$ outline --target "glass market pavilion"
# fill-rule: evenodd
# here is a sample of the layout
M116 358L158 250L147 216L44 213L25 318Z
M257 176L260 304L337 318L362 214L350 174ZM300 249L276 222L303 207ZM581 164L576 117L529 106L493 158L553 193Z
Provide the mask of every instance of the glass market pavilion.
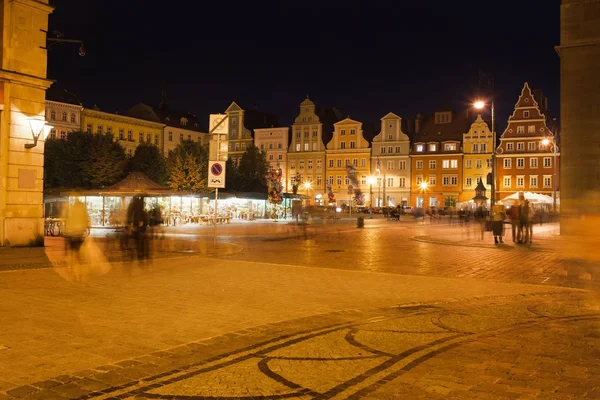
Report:
M60 218L66 215L67 207L72 204L78 199L86 204L92 227L117 227L126 224L126 211L132 197L144 197L147 211L160 205L164 224L177 225L188 223L200 223L207 224L211 223L214 216L214 193L197 193L177 191L159 184L149 179L145 174L138 172L133 172L121 181L113 185L100 189L62 191L61 196L62 202L55 199L46 198L46 217L51 218ZM271 212L266 193L239 193L235 194L220 192L218 203L218 222L228 223L232 220L250 220L262 218L269 218Z

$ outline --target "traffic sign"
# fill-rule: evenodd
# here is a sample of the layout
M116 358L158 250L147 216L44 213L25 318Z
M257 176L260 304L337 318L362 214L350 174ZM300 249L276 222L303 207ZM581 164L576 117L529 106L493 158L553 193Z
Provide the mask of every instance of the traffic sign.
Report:
M209 161L208 176L208 188L225 188L225 162L221 161Z

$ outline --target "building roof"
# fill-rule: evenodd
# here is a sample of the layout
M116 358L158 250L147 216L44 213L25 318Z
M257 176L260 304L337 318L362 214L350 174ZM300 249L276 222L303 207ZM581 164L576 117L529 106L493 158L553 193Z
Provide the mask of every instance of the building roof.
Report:
M63 86L57 82L54 82L46 91L46 100L54 101L59 102L76 105L82 105L82 103L73 92L71 92Z
M433 142L456 141L462 142L463 134L469 131L471 123L471 118L468 112L459 113L448 110L440 110L431 115L422 116L419 129L416 129L412 136L412 142ZM450 123L442 123L436 124L435 115L441 112L450 112L452 116Z
M152 107L144 103L138 103L132 107L127 111L126 115L132 117L149 121L162 123L168 126L189 130L201 132L205 132L196 115L188 112L183 112L170 109L166 104L162 104L158 107ZM186 122L185 126L182 123L184 118Z

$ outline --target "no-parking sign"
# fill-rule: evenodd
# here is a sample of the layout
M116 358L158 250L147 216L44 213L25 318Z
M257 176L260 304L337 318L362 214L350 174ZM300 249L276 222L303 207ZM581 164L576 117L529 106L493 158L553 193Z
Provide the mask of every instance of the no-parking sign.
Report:
M208 188L225 188L225 162L219 161L210 161L208 171Z

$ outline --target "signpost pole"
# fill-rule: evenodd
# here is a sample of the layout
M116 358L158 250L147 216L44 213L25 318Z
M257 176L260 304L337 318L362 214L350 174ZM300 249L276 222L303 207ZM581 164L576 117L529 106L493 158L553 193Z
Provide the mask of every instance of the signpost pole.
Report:
M214 220L214 234L213 243L215 250L217 247L217 221L218 199L218 188L215 188L215 199ZM221 161L220 160L220 133L217 133L217 160Z

